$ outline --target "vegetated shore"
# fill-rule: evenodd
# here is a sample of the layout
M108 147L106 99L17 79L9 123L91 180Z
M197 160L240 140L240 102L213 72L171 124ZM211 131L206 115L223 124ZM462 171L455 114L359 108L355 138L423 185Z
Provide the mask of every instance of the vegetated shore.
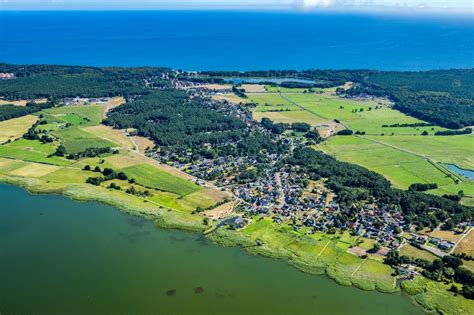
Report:
M358 263L355 271L351 262L336 261L340 253L333 252L321 259L297 249L277 248L271 242L267 243L266 241L259 246L254 238L243 231L220 228L206 234L206 238L219 245L226 246L240 246L250 254L284 260L303 272L315 275L326 275L341 285L348 286L354 286L363 290L376 290L383 293L394 293L402 291L411 296L412 302L420 306L427 312L436 312L448 314L468 314L472 307L472 302L459 296L451 296L447 291L447 285L437 283L419 276L413 281L404 281L401 286L402 290L397 286L395 278L391 277L393 281L389 283L384 279L377 279L377 271L372 275L369 267L362 275L355 276L355 272L359 270L367 260ZM34 194L51 194L62 195L76 201L91 202L100 202L114 207L126 213L139 216L154 221L159 228L174 229L203 233L209 227L203 224L201 217L188 213L166 208L120 192L108 190L104 187L98 187L86 184L63 184L51 183L33 178L13 177L0 174L0 183L18 186ZM345 253L345 258L352 256L360 260L356 256ZM328 242L326 246L333 245ZM298 243L297 238L294 243Z

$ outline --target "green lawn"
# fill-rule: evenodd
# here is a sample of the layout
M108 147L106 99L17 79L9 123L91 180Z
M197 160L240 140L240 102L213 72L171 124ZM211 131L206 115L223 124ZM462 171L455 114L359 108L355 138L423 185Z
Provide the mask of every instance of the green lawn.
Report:
M166 172L148 164L140 164L121 169L127 174L129 178L133 178L139 184L148 187L177 194L181 196L185 196L195 192L198 192L201 188L195 184L170 174Z
M76 127L72 127L64 129L58 130L53 132L53 135L61 139L61 143L65 146L67 153L74 153L81 152L88 148L99 148L114 147L118 147L118 145L107 140L99 138L91 133L85 131Z

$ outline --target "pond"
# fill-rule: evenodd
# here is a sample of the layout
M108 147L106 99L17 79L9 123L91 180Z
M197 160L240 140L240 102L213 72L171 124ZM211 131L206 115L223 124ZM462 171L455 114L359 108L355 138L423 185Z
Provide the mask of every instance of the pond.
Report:
M292 78L265 78L267 77L261 78L240 78L236 77L234 78L230 77L232 78L223 78L225 83L231 83L235 84L246 83L256 84L269 82L277 84L280 84L284 82L288 82L305 83L311 84L318 83L315 81L306 79Z
M96 203L78 203L60 196L46 195L33 195L16 187L0 185L0 212L0 314L316 314L422 314L421 310L412 304L409 298L402 294L385 294L341 286L324 276L312 276L299 271L284 262L249 255L239 248L225 248L212 244L197 234L156 228L152 222L125 214L111 207Z
M463 169L453 164L448 164L447 166L449 170L450 170L461 176L462 176L471 180L474 180L474 172L473 170Z

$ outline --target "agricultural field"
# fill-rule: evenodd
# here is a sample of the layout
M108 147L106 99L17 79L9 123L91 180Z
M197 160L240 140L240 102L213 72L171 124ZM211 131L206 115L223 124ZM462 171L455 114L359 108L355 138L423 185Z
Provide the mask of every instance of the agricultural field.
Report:
M38 119L35 115L27 115L22 117L12 119L5 121L0 122L0 144L5 142L9 140L14 140L21 137Z
M437 126L409 127L389 127L395 124L412 124L424 122L392 109L388 101L381 99L360 100L340 98L329 93L302 93L297 89L286 89L284 93L269 93L249 94L249 100L258 104L254 112L254 118L260 120L265 116L277 122L291 123L296 122L306 122L318 128L322 134L326 131L321 127L336 119L344 126L355 131L366 132L361 136L335 136L322 143L318 148L341 160L360 165L383 175L395 186L404 189L414 183L437 183L439 188L429 192L436 194L455 194L462 189L467 197L462 200L469 204L469 197L474 195L474 182L466 179L461 179L445 168L445 164L452 164L468 169L474 169L474 135L446 136L434 136L435 132L447 129ZM420 134L425 131L429 134L426 137ZM275 88L271 88L271 92L278 92Z
M306 88L289 88L278 86L265 85L265 91L269 93L306 93L310 90ZM323 91L323 89L317 88L313 88L312 90L319 93Z
M409 244L405 244L400 250L400 255L407 256L408 256L415 259L423 259L430 262L438 258L438 257L427 251L421 250Z
M406 136L368 136L367 138L387 144L423 156L429 157L430 159L448 164L454 164L461 168L470 169L474 169L474 135L458 135L456 136L426 136L422 137Z
M455 249L454 253L464 253L470 256L474 257L474 229L471 229L468 235L465 236Z
M37 140L32 140L20 139L0 146L0 157L40 163L58 165L68 165L72 163L68 160L60 157L50 155L56 151L56 144L43 144Z
M58 107L45 110L35 115L30 115L17 119L13 119L0 123L0 136L4 130L5 137L20 137L30 128L40 115L47 122L39 125L36 130L54 137L53 142L43 143L38 140L27 140L22 138L0 145L0 177L7 177L13 179L34 180L35 186L42 189L67 190L74 188L75 194L77 189L83 191L98 190L97 196L110 201L112 195L119 199L127 198L132 204L141 205L144 201L154 205L156 209L167 209L190 213L198 208L205 209L213 206L228 196L220 191L195 185L190 176L178 172L174 169L142 155L146 147L154 146L154 143L147 139L139 137L129 138L126 133L100 124L101 120L107 109L118 106L123 102L123 98L116 98L104 106L91 105ZM116 171L124 170L129 177L135 180L133 184L116 179L104 182L99 186L87 185L86 180L91 177L102 177L101 173L83 170L86 164L94 169L97 165L100 169L110 168ZM88 148L104 148L108 147L120 149L118 153L72 160L54 155L60 143L65 147L67 154L81 152ZM139 192L150 191L150 195L133 195L124 191L132 186ZM109 188L110 182L115 182L124 190L116 190ZM16 135L7 133L15 129ZM95 199L93 195L84 198ZM197 222L193 217L189 222Z
M61 140L61 144L66 148L67 153L74 153L81 152L88 148L97 148L118 147L118 145L108 140L99 137L93 134L76 127L71 127L69 128L63 129L53 132L53 135L57 137Z
M99 135L103 139L111 142L116 143L121 147L133 151L134 147L131 141L122 130L114 129L112 127L103 125L97 125L95 126L87 127L83 128L83 130L94 135Z
M170 192L181 196L185 196L200 190L199 186L193 183L169 174L169 173L147 164L141 164L121 169L128 175L129 178L133 178L137 183L146 187L154 188L160 190Z
M57 121L61 121L67 123L69 123L75 126L79 125L84 126L91 126L100 124L102 117L102 112L104 109L104 105L84 105L82 106L66 106L53 108L44 110L41 112L49 122L49 118L53 118Z

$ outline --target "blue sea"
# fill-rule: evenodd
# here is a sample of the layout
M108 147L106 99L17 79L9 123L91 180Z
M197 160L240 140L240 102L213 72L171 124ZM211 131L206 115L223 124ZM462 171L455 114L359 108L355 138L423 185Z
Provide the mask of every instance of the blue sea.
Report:
M465 17L373 15L368 14L253 12L158 11L66 12L16 12L0 11L0 62L23 64L41 63L104 66L167 66L177 69L200 70L306 69L311 68L334 69L349 69L418 70L446 68L474 68L474 19Z

